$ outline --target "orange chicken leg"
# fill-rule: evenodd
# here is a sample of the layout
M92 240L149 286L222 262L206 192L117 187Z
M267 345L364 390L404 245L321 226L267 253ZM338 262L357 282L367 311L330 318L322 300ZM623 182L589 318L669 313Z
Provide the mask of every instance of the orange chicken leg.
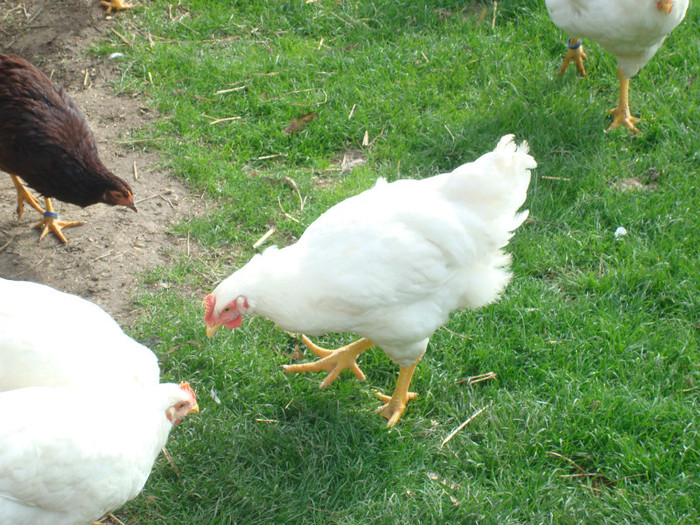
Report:
M418 361L409 367L400 367L399 374L394 392L391 397L383 394L376 394L385 404L375 411L388 420L387 427L393 427L402 415L406 407L408 401L414 399L418 394L408 390L413 374L418 363Z
M91 525L106 525L102 520L105 519L103 520L109 519L109 520L114 522L121 523L113 514L110 513L106 515L100 520L92 523ZM162 449L165 450L165 449L166 448Z
M562 65L558 73L560 77L567 68L570 62L573 61L580 76L585 77L586 73L583 62L588 58L583 49L581 39L569 38L566 43L568 48Z
M134 7L132 4L127 4L122 0L101 0L101 5L105 7L107 14L111 14L112 11L118 11L130 9Z
M42 220L33 226L36 228L42 228L39 240L41 241L50 230L52 232L65 244L67 241L61 230L65 228L83 225L85 223L81 221L75 221L67 222L58 220L58 214L54 212L50 198L46 198L46 211Z
M23 215L24 205L25 202L42 214L44 214L44 210L40 207L38 199L28 192L18 177L14 175L10 175L17 193L17 199L18 203L17 206L18 222Z
M348 368L353 372L358 379L364 380L365 376L355 361L357 356L373 346L372 342L364 338L358 340L337 350L329 350L319 347L310 341L306 336L302 336L303 343L315 354L322 358L314 362L294 365L283 365L283 370L288 373L318 372L324 370L329 372L320 385L321 388L325 388L333 382L339 375L342 370Z
M635 128L635 123L641 119L631 116L628 99L629 85L630 79L624 75L619 66L617 71L619 82L619 99L617 107L608 111L608 113L614 115L614 119L612 123L608 128L609 131L619 126L623 126L627 128L633 133L640 133L639 129Z

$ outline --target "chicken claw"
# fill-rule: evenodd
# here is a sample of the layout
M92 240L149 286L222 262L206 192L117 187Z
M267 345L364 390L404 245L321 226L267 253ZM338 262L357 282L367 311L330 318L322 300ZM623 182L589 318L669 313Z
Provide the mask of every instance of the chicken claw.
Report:
M353 372L358 379L364 380L365 376L357 364L355 360L357 356L371 347L374 343L364 338L360 339L348 345L336 350L330 350L319 347L309 340L306 336L302 336L303 343L315 354L322 358L314 362L294 365L283 365L283 370L288 373L318 372L324 370L328 371L329 373L320 384L320 388L325 388L333 382L339 375L342 370L348 368Z
M640 134L641 132L634 124L642 119L631 116L631 114L628 107L624 108L617 107L607 111L608 114L613 114L614 118L612 124L606 129L609 131L621 126L623 126L630 130L633 134Z
M580 76L585 77L586 73L583 62L588 58L582 47L582 41L579 39L569 38L567 41L567 51L562 65L558 73L560 77L567 68L570 62L573 61Z
M384 406L379 407L375 412L388 419L387 427L393 427L402 415L409 401L417 397L417 393L408 391L412 376L418 363L418 361L409 367L400 367L399 374L394 392L391 397L377 392L377 395L381 401L385 402Z
M10 175L15 187L17 194L17 207L18 221L22 218L25 202L38 211L43 215L45 211L40 207L38 199L28 192L18 177L14 175Z
M106 519L105 520L109 519L119 523L119 522L114 515L110 513L110 514L105 515L101 520L95 522L92 522L91 525L106 525L106 523L102 521L102 519Z
M106 7L107 14L109 14L113 11L118 11L130 9L134 7L132 4L127 4L122 0L101 0L100 2L102 6Z
M52 232L64 243L68 242L62 232L62 229L65 228L84 225L85 223L81 221L58 221L58 214L54 212L50 199L46 198L46 210L43 219L34 225L35 228L41 228L42 230L39 240L40 242L50 230Z
M623 74L619 67L617 72L619 81L619 99L617 107L610 110L606 113L615 115L613 121L607 129L609 131L623 125L633 133L638 134L642 132L635 126L635 122L642 120L632 116L630 112L628 99L629 87L629 83L630 79Z

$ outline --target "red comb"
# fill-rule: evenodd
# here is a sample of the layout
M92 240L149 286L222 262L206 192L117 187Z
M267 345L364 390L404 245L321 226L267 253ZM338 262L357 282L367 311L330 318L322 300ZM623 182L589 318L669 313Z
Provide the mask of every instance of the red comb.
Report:
M205 313L204 320L206 324L210 325L214 323L213 315L213 311L216 304L216 300L213 295L210 294L204 298L203 302L205 307Z
M195 393L188 382L181 382L179 385L180 389L187 393L191 395L192 399L196 399Z

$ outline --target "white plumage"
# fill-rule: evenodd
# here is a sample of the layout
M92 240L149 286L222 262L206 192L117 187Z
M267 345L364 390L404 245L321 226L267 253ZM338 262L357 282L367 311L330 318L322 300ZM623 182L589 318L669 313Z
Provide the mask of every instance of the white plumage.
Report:
M421 180L401 180L388 184L381 178L373 188L337 204L312 223L296 243L283 249L271 248L252 258L250 262L221 283L205 301L207 310L205 318L210 336L221 326L239 327L243 313L266 317L287 331L316 335L331 332L353 332L381 347L409 378L425 351L430 335L447 320L452 310L481 307L497 299L510 278L509 257L503 251L514 230L526 219L528 213L516 211L524 203L532 169L536 164L525 143L517 148L511 135L502 138L494 151L448 173ZM319 367L332 372L322 386L329 384L343 368L349 367L361 378L353 358L369 346L350 347L333 352L315 351L326 358ZM391 425L399 419L406 400L395 399L381 410ZM297 364L286 371L307 371L315 368Z
M96 304L79 297L37 283L0 279L0 387L0 391L31 386L81 386L110 382L119 384L152 385L159 383L159 367L156 357L151 350L126 335L114 319Z
M629 79L636 74L656 53L668 35L683 19L689 4L688 0L546 0L546 5L550 16L554 23L573 38L573 42L560 72L561 75L571 59L575 61L581 75L585 76L582 60L587 58L581 47L575 47L579 38L588 38L594 40L617 58L620 81L620 101L614 111L615 117L610 129L622 124L632 131L638 132L633 123L639 119L630 116L627 96Z
M136 496L144 485L159 452L165 444L171 427L187 414L199 411L194 393L188 384L159 384L159 369L156 357L149 349L128 337L106 312L89 301L39 284L0 279L0 405L4 411L0 426L0 525L87 525Z
M0 392L3 420L0 426L0 525L88 525L136 496L144 486L158 453L165 445L170 429L187 414L197 410L194 395L189 387L173 384L157 384L148 387L118 389L94 387L85 390L49 387L33 387Z

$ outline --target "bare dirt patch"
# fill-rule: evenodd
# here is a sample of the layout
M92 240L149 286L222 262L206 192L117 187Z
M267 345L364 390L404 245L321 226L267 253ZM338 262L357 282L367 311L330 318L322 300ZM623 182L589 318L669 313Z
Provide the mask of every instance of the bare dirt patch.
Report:
M40 282L84 297L99 304L121 322L129 324L136 316L131 298L137 290L139 273L167 264L184 252L196 248L192 243L167 233L171 225L186 217L202 213L205 206L185 184L159 169L159 158L156 154L131 151L120 139L131 130L143 127L152 118L157 118L143 102L128 95L116 95L108 83L117 76L116 64L84 54L87 47L109 29L110 21L99 1L73 0L0 0L0 52L19 54L36 65L69 93L85 115L95 135L102 160L113 172L128 181L132 187L139 213L100 204L84 208L54 201L62 219L86 221L86 225L65 230L68 242L65 246L51 234L38 243L39 230L31 227L41 216L28 206L21 221L17 223L15 191L10 179L0 171L0 277ZM134 163L139 177L134 177Z

